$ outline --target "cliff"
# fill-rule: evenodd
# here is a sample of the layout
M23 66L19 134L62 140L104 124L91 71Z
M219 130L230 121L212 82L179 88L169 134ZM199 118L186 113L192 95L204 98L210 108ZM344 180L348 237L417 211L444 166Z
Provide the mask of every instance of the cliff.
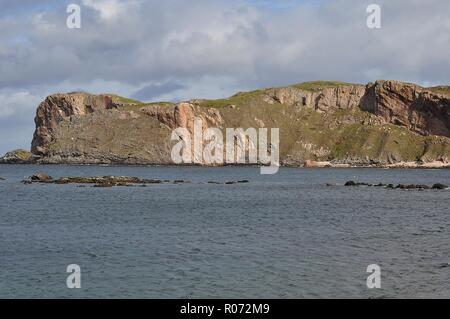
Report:
M438 161L444 163L450 162L450 100L448 87L424 88L417 85L392 81L378 81L364 85L335 82L309 82L282 88L275 88L239 93L227 99L213 100L194 100L176 104L168 103L143 103L109 95L96 96L84 93L58 94L47 97L38 107L35 120L36 126L31 151L38 156L39 163L74 163L173 164L170 156L172 143L170 139L173 128L184 127L192 132L194 117L203 118L205 126L220 128L280 128L280 162L285 165L302 165L313 162L323 162L338 165L386 165L411 162L428 163Z

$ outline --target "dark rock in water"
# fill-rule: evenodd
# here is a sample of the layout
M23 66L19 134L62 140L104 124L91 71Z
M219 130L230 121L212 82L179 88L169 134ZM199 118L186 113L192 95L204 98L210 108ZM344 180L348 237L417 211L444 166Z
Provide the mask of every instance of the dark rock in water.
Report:
M174 183L175 184L190 183L191 183L191 181L183 180L175 180Z
M400 184L395 188L402 189L410 190L413 189L418 189L420 190L429 189L431 188L427 185L416 184L412 184L406 185Z
M336 184L328 183L325 185L328 187L336 186Z
M115 185L111 184L104 183L102 184L96 184L91 187L99 188L103 188L112 187Z
M5 179L1 177L0 176L0 181L4 181Z
M162 183L162 180L145 179L141 179L136 177L116 176L90 177L64 177L54 180L49 176L43 173L39 173L32 176L30 182L37 182L50 183L62 185L67 184L95 184L95 187L103 187L124 186L128 186L138 184L155 184Z
M432 189L440 189L438 190L448 189L449 187L447 185L439 183L435 184L432 187Z
M94 185L93 187L105 188L107 187L124 186L130 186L129 184L122 182L117 182L105 181Z
M414 190L419 190L440 189L447 189L448 187L447 185L441 184L435 184L431 187L427 185L421 184L397 184L399 185L395 186L392 184L386 184L388 185L381 183L377 184L363 183L358 183L353 181L349 181L344 185L347 186L366 186L381 187L385 187L388 189L393 189ZM327 184L327 186L331 186L331 184Z
M237 182L239 183L249 183L249 180L241 180L239 181Z
M24 180L21 182L25 185L33 184L32 183L32 182L28 180Z
M30 177L31 181L38 182L49 182L53 180L53 178L45 173L40 172L35 174Z
M222 184L220 182L210 181L208 181L207 184Z
M236 184L236 182L232 181L230 182L226 182L225 184L227 185Z
M388 186L388 185L381 183L374 185L374 187L384 187Z
M351 186L373 186L372 184L366 183L358 183L353 181L349 181L347 182L346 182L344 186L348 186L346 187Z

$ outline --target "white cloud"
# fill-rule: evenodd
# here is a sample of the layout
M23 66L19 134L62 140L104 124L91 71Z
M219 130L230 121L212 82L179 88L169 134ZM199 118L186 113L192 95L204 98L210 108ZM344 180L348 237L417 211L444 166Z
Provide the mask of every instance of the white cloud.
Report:
M127 7L126 3L122 2L118 0L83 0L83 4L87 7L95 10L99 13L101 18L107 20L116 18L122 14L126 14Z
M19 92L5 93L0 93L0 119L8 118L15 114L25 114L29 115L30 111L34 112L38 103L40 102L40 97L33 95L29 92L25 91L17 91Z
M382 30L371 30L366 27L366 7L372 0L285 1L274 10L272 2L248 0L173 0L155 1L133 0L84 0L80 2L82 9L82 29L76 30L66 29L67 14L63 2L46 0L39 6L32 0L21 1L3 0L0 16L0 85L3 89L0 98L8 103L0 107L0 127L5 119L11 120L23 110L34 109L44 96L53 92L83 89L94 93L111 92L128 95L147 87L151 91L157 86L166 83L178 83L180 89L160 93L159 99L186 99L196 97L220 97L242 90L295 83L301 81L323 79L362 82L373 81L381 77L422 83L444 84L450 82L450 0L412 0L378 1L382 6Z

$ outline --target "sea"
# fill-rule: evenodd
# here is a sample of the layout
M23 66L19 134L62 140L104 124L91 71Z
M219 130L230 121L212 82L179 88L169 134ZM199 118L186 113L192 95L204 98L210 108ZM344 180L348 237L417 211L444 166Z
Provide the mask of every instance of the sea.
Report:
M258 167L220 167L215 168L180 166L66 166L0 165L0 205L0 298L290 298L450 298L450 190L403 190L378 187L345 187L345 183L350 180L369 183L418 184L450 183L450 170L350 168L307 169L303 168L282 168L276 175L261 175ZM129 176L166 180L190 180L182 184L166 183L135 187L94 188L77 185L23 184L22 180L37 172L45 172L54 178L70 176ZM80 288L70 287L74 274ZM249 183L224 184L247 179ZM370 284L375 276L380 288ZM79 268L75 275L73 265Z

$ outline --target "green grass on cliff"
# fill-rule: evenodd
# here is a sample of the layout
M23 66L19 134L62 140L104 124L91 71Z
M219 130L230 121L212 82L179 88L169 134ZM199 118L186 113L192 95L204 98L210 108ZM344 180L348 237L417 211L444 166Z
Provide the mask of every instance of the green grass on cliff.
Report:
M241 92L234 95L228 98L212 100L200 100L199 102L200 106L206 107L221 108L232 105L237 106L243 106L247 104L251 103L255 101L264 94L265 90L257 90L255 91L245 92Z
M450 96L450 86L439 86L435 87L431 87L426 89L429 90L434 93L438 94L442 94L445 95Z
M331 81L311 81L309 82L305 82L297 84L290 86L292 87L307 91L314 92L320 91L326 88L333 88L345 86L349 86L360 85L360 84L349 83L345 82Z
M219 99L213 100L201 100L199 105L206 107L222 108L224 107L233 105L238 106L243 106L247 104L256 100L261 100L260 98L265 94L267 90L273 89L272 87L267 89L263 89L246 92L240 92L228 98ZM289 87L291 87L311 92L316 92L322 90L326 88L332 88L344 86L348 86L359 85L359 84L348 83L344 82L330 81L312 81L293 85Z
M109 96L112 98L113 103L124 104L133 104L140 105L144 104L144 103L138 100L133 99L125 97L120 96L115 94L103 94Z

